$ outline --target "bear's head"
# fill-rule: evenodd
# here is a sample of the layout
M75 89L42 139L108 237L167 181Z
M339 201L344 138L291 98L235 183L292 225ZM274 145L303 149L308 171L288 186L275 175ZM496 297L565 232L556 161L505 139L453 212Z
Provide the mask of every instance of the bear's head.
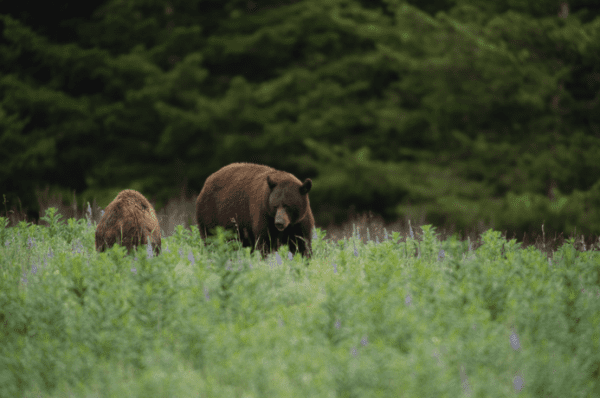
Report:
M268 200L269 214L275 218L275 227L280 231L303 220L310 208L308 193L312 186L312 181L308 179L301 183L295 179L288 179L276 181L267 175L267 181L270 191Z

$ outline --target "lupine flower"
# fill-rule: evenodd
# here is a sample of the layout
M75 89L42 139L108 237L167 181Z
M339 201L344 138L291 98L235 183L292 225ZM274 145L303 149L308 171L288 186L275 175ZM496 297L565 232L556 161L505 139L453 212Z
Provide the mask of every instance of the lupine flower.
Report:
M89 228L91 225L91 220L92 212L91 207L89 202L88 201L87 214L87 224Z
M472 392L464 368L465 367L461 365L460 370L460 375L461 379L463 391L466 396L470 396Z
M352 356L356 357L357 355L357 351L356 347L352 347L351 352Z
M361 344L364 346L366 346L368 343L367 337L366 336L361 339Z
M72 253L76 253L81 254L83 249L83 247L82 243L78 240L74 242L72 246Z
M192 264L193 266L195 263L195 259L193 254L191 250L190 251L188 255L188 259Z
M340 329L341 325L341 322L338 318L335 323L335 327L336 329Z
M357 258L358 256L358 252L356 247L353 241L354 249L354 254Z
M511 346L514 350L518 350L520 347L520 342L518 337L516 333L513 332L510 337L510 342Z
M153 254L152 245L150 241L149 240L147 246L146 244L147 259L149 259L153 257Z
M384 240L388 240L388 233L386 229L384 227Z
M288 251L288 258L290 261L293 260L293 254L292 256L291 252Z
M524 381L522 377L518 375L514 377L513 382L513 386L516 392L517 391L521 391L523 387L524 383Z
M332 272L337 273L337 264L335 263L333 263L333 267L334 271Z
M282 259L278 252L276 252L276 261L278 265L281 265L282 263Z
M438 261L442 261L445 257L445 253L443 249L440 249L439 253L438 254Z
M408 293L405 298L405 303L406 305L410 305L412 303L412 299L410 295Z

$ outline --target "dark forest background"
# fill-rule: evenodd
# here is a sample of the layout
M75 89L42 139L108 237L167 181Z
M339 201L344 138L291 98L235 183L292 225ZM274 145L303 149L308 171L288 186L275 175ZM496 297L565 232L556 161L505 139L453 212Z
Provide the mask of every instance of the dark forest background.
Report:
M226 164L241 161L261 163L313 180L311 203L319 227L343 223L349 215L371 211L389 221L420 218L439 227L466 229L482 224L519 234L545 227L546 232L600 234L600 7L594 1L458 0L419 1L379 0L229 1L217 0L131 0L39 2L27 0L18 2L0 1L0 188L4 197L3 210L25 209L32 220L39 218L39 193L72 198L75 191L78 206L95 199L103 208L124 188L137 189L162 209L172 197L198 194L207 176Z

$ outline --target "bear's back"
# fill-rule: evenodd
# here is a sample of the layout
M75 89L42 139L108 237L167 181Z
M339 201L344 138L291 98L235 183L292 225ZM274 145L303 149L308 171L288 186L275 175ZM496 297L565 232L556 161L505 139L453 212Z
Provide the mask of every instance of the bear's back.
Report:
M201 195L205 196L205 200L221 202L233 199L235 196L239 201L240 195L250 200L262 200L268 192L266 191L267 187L267 175L276 181L293 179L300 184L299 180L291 174L263 165L248 163L233 163L220 169L207 178Z
M146 243L148 237L151 237L153 245L158 252L161 246L161 237L160 226L154 209L147 199L140 193L134 190L127 189L120 192L114 200L106 207L105 212L96 229L96 249L102 251L106 248L113 245L121 235L126 238L124 243L129 250L133 246L131 241L141 241L142 245Z

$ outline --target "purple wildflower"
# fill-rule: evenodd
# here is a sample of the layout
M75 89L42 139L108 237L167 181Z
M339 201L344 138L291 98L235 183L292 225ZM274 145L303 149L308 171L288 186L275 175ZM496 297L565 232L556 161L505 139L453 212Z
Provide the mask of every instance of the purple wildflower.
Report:
M91 225L91 220L92 212L91 207L89 202L88 201L87 214L87 224L89 228Z
M524 381L522 377L518 375L514 377L513 382L513 386L516 392L517 391L521 391L523 387L524 383Z
M518 337L514 330L510 337L510 342L511 346L514 350L518 350L520 347L520 342Z
M442 249L441 248L438 254L438 261L442 261L445 257L445 251Z
M147 246L146 244L146 249L147 259L149 259L153 257L153 254L152 245L149 239Z

